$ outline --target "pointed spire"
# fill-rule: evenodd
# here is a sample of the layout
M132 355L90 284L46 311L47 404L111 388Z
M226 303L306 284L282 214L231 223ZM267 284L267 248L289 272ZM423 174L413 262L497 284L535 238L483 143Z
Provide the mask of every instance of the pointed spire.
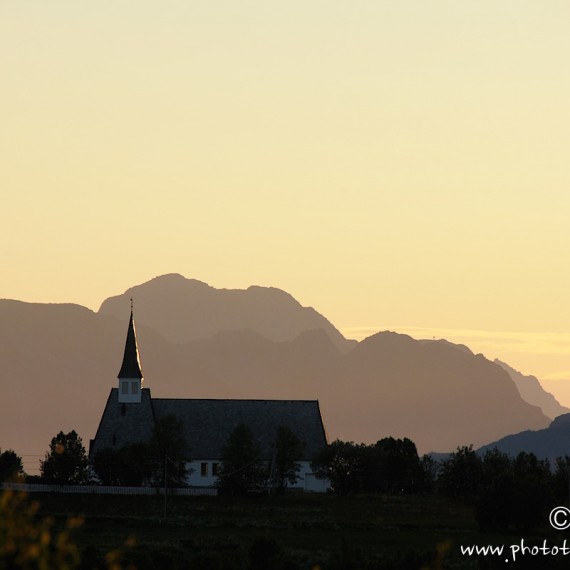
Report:
M130 319L125 346L124 355L122 365L117 378L135 378L142 379L143 377L140 362L136 337L135 327L133 313L133 302L131 297L131 310Z

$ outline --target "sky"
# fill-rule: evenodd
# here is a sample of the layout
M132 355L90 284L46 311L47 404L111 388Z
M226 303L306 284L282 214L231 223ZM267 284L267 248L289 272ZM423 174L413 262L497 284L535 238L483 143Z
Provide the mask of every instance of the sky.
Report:
M471 343L470 347L548 381L549 389L570 395L569 215L570 77L568 70L570 5L567 1L479 0L243 1L140 0L54 1L0 1L0 256L1 262L0 297L35 302L75 302L96 310L104 299L161 274L175 272L224 288L243 288L253 284L279 287L326 316L342 331L357 338L384 329Z

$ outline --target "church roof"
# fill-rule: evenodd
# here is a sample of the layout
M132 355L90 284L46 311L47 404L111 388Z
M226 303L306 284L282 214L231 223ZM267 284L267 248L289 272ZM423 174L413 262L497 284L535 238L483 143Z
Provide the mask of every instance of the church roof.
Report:
M135 327L132 308L131 307L131 312L125 347L122 365L117 378L135 378L142 379L143 377L141 369L136 336Z
M310 459L327 443L318 401L290 400L176 399L152 399L154 414L157 419L173 414L183 425L184 433L192 459L220 459L222 449L226 444L231 433L239 423L245 423L253 433L255 441L266 453L270 451L279 426L287 425L305 445L301 459Z
M239 423L245 423L253 433L255 441L265 453L269 453L279 425L287 425L304 445L302 460L310 460L327 442L318 401L302 400L159 399L151 398L149 389L141 390L142 400L140 404L122 404L118 402L118 389L112 388L90 454L109 446L119 448L128 443L149 440L156 420L171 415L175 416L182 424L191 459L219 459L231 433Z

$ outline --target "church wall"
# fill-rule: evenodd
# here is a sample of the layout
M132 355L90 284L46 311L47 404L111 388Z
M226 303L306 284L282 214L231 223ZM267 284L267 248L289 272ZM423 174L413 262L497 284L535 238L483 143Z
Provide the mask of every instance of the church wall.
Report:
M203 487L205 486L210 487L216 484L218 477L214 474L216 469L215 464L219 468L221 464L220 460L204 459L196 459L187 464L190 474L187 479L188 484L191 486Z
M208 487L216 485L218 478L213 472L221 467L221 461L209 459L197 459L187 464L191 472L187 479L187 483L191 486L196 487ZM295 484L288 487L292 489L303 490L312 492L325 493L330 487L328 480L319 480L312 472L311 466L309 461L299 461L300 468L297 480Z

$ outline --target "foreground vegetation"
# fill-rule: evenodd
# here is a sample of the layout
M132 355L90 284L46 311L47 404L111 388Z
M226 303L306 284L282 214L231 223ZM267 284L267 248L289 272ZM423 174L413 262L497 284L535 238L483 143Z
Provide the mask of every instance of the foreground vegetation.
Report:
M169 497L165 508L164 497L43 494L25 500L38 501L33 521L20 519L17 524L39 527L50 532L52 556L65 561L65 568L98 569L204 568L211 569L315 569L329 570L352 569L486 568L504 567L504 560L478 559L461 556L460 544L503 544L520 542L521 534L492 534L479 532L474 508L435 496L405 496L359 495L343 497L295 494L278 497ZM543 527L526 540L553 536L552 532ZM534 559L530 568L547 568L548 561ZM20 566L26 568L64 568L47 564Z
M567 534L553 531L547 521L531 533L512 528L501 532L480 530L476 507L435 494L394 496L356 494L347 496L295 494L249 497L168 496L166 503L163 496L128 496L40 493L30 496L6 492L0 496L0 569L19 568L38 570L137 569L288 570L339 570L364 569L373 570L465 568L567 568L566 557L528 558L509 565L497 557L469 557L461 554L460 545L517 544L523 537L529 546L545 540L560 543Z
M348 498L297 494L280 497L229 498L225 497L169 497L166 510L163 497L42 494L33 498L40 501L37 520L53 519L51 530L54 537L66 532L78 547L81 559L80 568L191 568L234 569L263 568L290 569L319 567L323 569L366 568L403 568L438 567L437 550L444 548L447 560L454 560L453 545L474 535L477 529L472 512L463 506L429 497L356 496ZM68 528L70 519L74 522L72 532Z
M524 544L531 546L547 541L560 545L565 536L548 525L550 509L568 500L570 457L559 458L554 466L523 452L513 459L493 449L481 457L470 447L459 448L441 463L425 456L420 459L412 441L385 438L372 445L334 441L313 458L313 471L329 480L333 489L329 496L285 492L285 480L295 477L294 459L299 452L284 453L298 443L290 442L277 448L274 464L278 486L267 485L266 463L243 425L224 449L219 497L133 496L42 494L30 497L9 493L0 496L0 569L21 568L37 570L96 569L204 568L216 570L285 569L339 570L344 569L505 568L504 556L466 556L461 546ZM44 464L43 480L63 480L64 474L80 472L73 467L85 453L71 453L77 446L66 445L73 433L54 437ZM517 559L516 568L564 568L570 558L570 548L567 556ZM0 454L0 475L22 481L21 460L11 451ZM112 461L103 454L105 474L130 477L135 460L127 470L123 461Z

